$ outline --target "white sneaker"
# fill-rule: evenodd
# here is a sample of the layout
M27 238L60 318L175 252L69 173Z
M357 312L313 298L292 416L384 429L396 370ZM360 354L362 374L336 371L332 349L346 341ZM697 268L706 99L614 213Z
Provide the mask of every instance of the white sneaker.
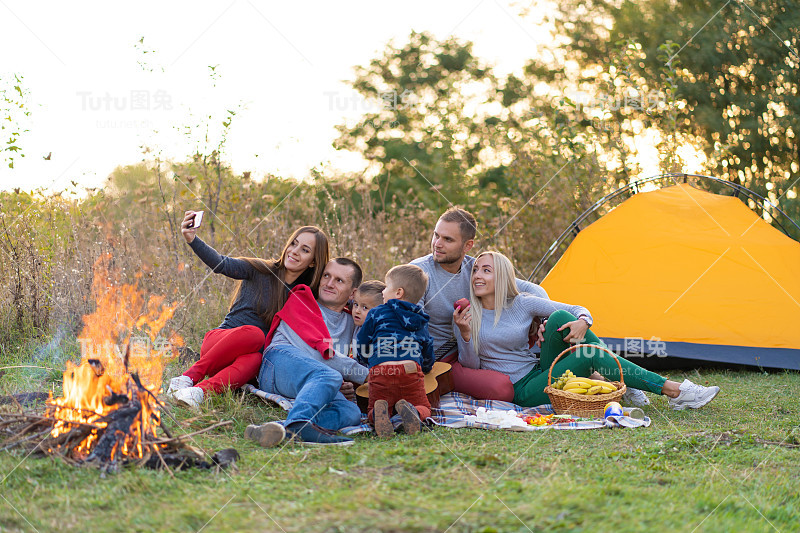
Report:
M179 376L171 379L167 393L169 395L173 394L176 391L185 388L194 386L192 379L184 375Z
M177 390L173 393L173 397L178 401L183 403L191 407L198 407L204 398L204 393L202 389L198 387L191 386Z
M678 397L669 399L668 403L673 410L682 410L688 408L696 409L702 407L714 399L720 390L718 386L707 387L696 384L687 379L679 387L681 392Z
M635 407L641 407L650 405L650 400L642 390L631 388L627 388L621 399L621 403L626 406Z

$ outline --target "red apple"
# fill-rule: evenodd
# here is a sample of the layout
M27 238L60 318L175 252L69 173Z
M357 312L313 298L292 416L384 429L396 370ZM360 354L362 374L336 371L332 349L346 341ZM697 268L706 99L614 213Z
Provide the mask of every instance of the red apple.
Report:
M465 308L471 304L467 298L461 298L454 303L454 309L459 310L463 308Z

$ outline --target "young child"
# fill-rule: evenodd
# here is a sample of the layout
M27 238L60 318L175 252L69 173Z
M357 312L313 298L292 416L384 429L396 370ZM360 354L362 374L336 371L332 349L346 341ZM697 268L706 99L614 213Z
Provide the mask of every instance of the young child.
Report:
M369 394L368 415L379 437L393 436L393 427L390 421L392 407L401 416L405 433L410 434L420 431L420 421L428 418L431 413L424 387L424 372L429 372L434 364L433 343L427 328L429 317L417 303L423 297L429 279L422 269L414 265L407 264L394 267L385 276L386 287L383 291L384 304L371 309L357 337L359 362L369 367Z
M383 297L382 293L386 286L384 283L378 280L369 280L361 283L358 288L353 300L352 310L351 314L355 325L352 344L352 357L357 357L359 352L357 348L357 336L360 330L363 325L369 311L373 308L383 304Z

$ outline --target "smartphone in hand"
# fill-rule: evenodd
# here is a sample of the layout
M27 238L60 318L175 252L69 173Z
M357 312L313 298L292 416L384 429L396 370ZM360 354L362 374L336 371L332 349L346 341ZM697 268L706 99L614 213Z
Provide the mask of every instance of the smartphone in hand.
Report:
M205 211L199 211L194 214L196 215L195 216L192 225L188 226L193 229L198 228L201 224L203 218L204 212Z

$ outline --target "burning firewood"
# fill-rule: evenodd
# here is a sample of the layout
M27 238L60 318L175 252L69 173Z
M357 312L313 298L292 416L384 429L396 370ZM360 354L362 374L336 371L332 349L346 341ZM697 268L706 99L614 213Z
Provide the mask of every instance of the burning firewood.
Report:
M151 468L172 470L192 467L203 468L224 468L234 465L239 454L233 449L224 450L211 457L189 444L194 436L233 423L229 421L218 422L198 431L175 436L163 425L160 412L166 408L158 399L152 386L146 386L135 372L117 378L105 371L105 366L94 361L87 361L78 366L68 363L64 376L64 398L47 398L44 414L23 410L20 403L16 404L21 412L0 412L0 450L21 448L34 453L58 457L71 464L94 465L105 471L114 470L122 465L132 463ZM164 435L158 436L157 429Z
M84 317L85 327L80 339L84 357L80 366L67 361L61 398L48 397L44 412L0 412L0 450L19 447L36 453L59 457L70 463L94 465L105 471L130 463L166 469L196 466L209 468L231 465L239 455L234 450L217 459L211 458L185 442L192 436L232 422L221 422L197 432L175 437L162 425L161 412L165 407L156 397L160 390L164 359L175 356L176 346L183 343L173 334L168 345L150 346L173 313L176 306L165 305L163 297L146 298L136 286L119 283L119 274L107 269L108 257L102 257L95 266L93 289L97 303L97 311ZM146 346L133 346L131 334L134 330L146 332ZM123 339L124 352L118 347ZM167 438L156 435L160 430ZM22 402L14 402L22 410Z
M219 451L210 457L195 447L187 443L195 436L232 423L228 421L218 422L200 430L175 437L144 439L141 447L144 453L141 457L126 456L121 458L114 452L123 445L127 430L141 413L141 405L132 404L116 410L102 419L98 419L96 424L73 422L68 423L69 429L53 437L54 426L63 422L57 418L30 412L15 413L11 412L0 413L0 451L19 448L37 455L46 455L60 458L70 464L79 465L93 465L104 471L114 470L123 465L132 463L154 469L182 469L191 467L209 469L234 467L239 455L237 451L231 448ZM97 436L96 443L88 455L81 452L81 444L92 435ZM172 434L164 430L165 435ZM161 429L167 430L162 424Z

